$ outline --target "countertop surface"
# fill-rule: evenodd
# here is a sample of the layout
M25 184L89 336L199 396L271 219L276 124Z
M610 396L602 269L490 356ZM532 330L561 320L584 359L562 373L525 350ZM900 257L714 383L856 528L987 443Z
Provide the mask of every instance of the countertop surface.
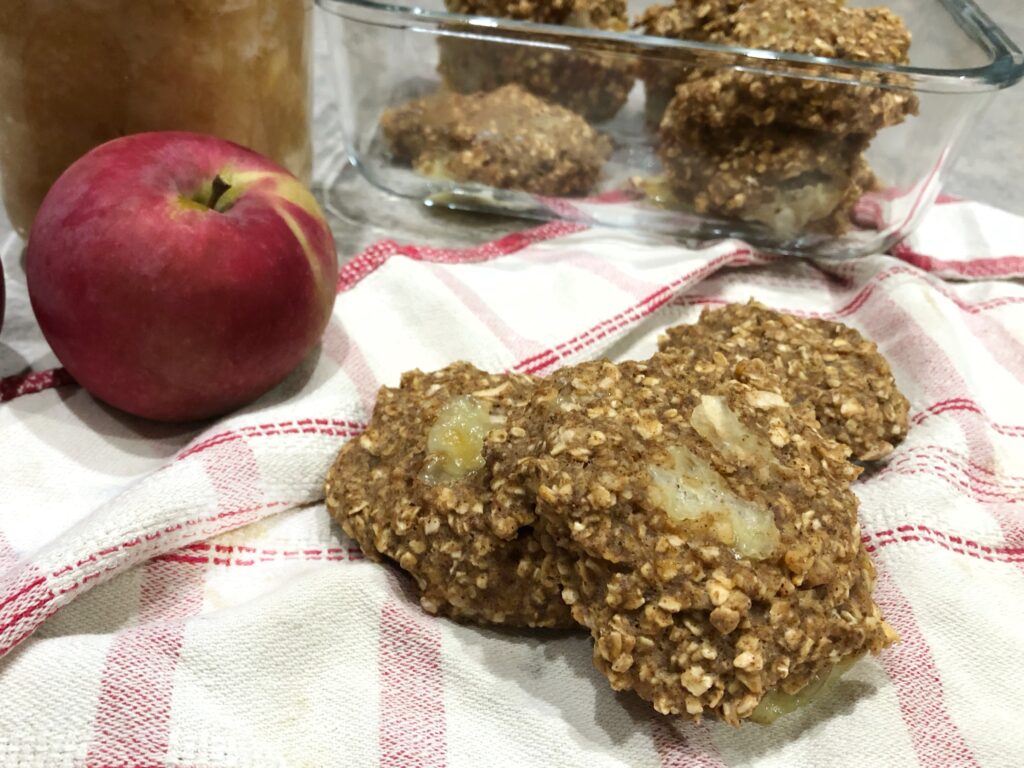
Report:
M962 153L946 182L945 191L951 194L992 204L1014 213L1024 215L1024 105L1024 84L1019 84L997 94L989 108L982 116L962 149ZM1018 46L1024 46L1024 2L1020 0L977 0L979 5L1010 37Z

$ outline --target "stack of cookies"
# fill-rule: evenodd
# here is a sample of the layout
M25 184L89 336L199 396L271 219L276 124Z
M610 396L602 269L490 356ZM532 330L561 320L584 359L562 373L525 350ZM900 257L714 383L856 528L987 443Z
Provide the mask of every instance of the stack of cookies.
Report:
M875 346L844 325L785 316L751 303L705 313L696 325L670 329L656 355L645 362L589 362L563 369L546 378L486 373L460 362L434 373L408 372L397 389L382 388L367 432L343 447L326 481L327 508L370 559L394 562L417 581L424 610L467 622L524 627L585 627L594 638L594 663L616 690L632 689L661 712L693 717L714 716L736 725L744 719L767 720L866 652L876 653L896 639L871 597L875 571L862 545L852 482L860 472L850 455L865 461L883 457L906 432L907 404Z
M896 124L917 111L917 101L899 75L858 74L859 85L836 81L833 69L807 64L799 78L770 74L772 62L765 59L767 74L732 68L709 59L708 66L667 65L661 61L644 73L647 122L659 126L661 156L673 194L699 212L763 224L779 236L792 236L807 230L838 234L849 228L849 213L855 202L877 184L862 154L880 128ZM650 35L696 40L729 46L857 61L907 64L911 36L899 16L885 8L849 8L840 0L676 0L675 5L651 7L636 25Z

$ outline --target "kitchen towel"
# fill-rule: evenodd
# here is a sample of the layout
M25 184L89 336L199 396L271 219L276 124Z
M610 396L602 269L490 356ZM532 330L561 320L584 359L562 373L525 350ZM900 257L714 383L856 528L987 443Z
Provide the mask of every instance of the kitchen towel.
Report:
M475 248L454 251L382 241L342 266L335 311L322 344L285 382L254 405L210 425L170 426L136 420L98 403L55 367L30 315L14 238L5 244L9 312L0 342L0 575L0 766L587 766L1019 766L1024 601L1024 284L1024 221L975 203L945 201L895 254L818 264L766 256L732 240L693 250L621 232L554 223ZM614 693L590 663L590 640L584 633L499 630L459 625L421 613L408 581L394 570L368 562L331 521L322 502L322 477L340 446L364 427L380 384L395 385L404 369L435 369L462 358L486 369L541 373L588 358L647 358L666 326L694 321L702 308L753 297L778 310L847 322L878 343L912 405L910 435L887 461L857 481L864 540L878 567L877 600L903 641L879 657L859 662L823 700L768 727L679 722L659 715L631 693Z

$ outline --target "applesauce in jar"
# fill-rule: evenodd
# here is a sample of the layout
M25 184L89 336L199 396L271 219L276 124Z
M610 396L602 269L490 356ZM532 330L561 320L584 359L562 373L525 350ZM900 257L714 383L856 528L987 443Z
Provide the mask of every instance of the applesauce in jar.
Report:
M275 160L307 182L311 173L310 122L310 71L312 0L0 0L0 181L5 209L16 230L25 235L47 190L65 168L92 147L122 135L152 130L185 130L211 134L242 144Z

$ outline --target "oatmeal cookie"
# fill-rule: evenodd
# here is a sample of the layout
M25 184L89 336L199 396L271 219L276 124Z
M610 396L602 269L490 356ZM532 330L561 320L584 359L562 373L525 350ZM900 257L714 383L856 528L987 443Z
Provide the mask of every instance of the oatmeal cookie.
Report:
M528 407L510 414L505 462L519 469L510 486L536 491L537 511L560 548L554 551L574 618L593 633L595 663L616 690L632 689L661 712L693 717L716 716L735 724L809 685L843 663L868 651L876 653L896 639L871 597L875 571L862 545L851 483L860 470L846 460L846 448L819 435L809 408L785 402L782 383L759 359L731 365L721 353L699 361L660 352L647 362L587 363L557 372L539 383Z
M467 95L443 91L385 110L379 123L397 161L411 163L419 173L457 181L480 183L503 189L518 189L537 194L554 196L584 194L594 186L611 151L610 142L577 115L562 107L545 102L516 85L508 85L491 92Z
M530 498L505 493L500 508L492 504L494 489L502 486L502 477L492 472L493 463L483 456L485 446L490 456L500 456L508 434L504 425L508 414L523 407L533 390L533 380L522 375L490 375L462 362L433 373L406 372L398 389L382 387L367 432L344 445L326 480L327 509L371 560L392 560L413 576L420 590L423 609L464 621L535 627L563 627L572 625L568 609L559 598L560 586L556 565L532 530L535 517Z
M850 447L854 458L863 461L877 460L888 455L907 433L909 404L897 387L890 367L873 342L846 325L820 319L802 318L774 311L756 302L703 310L698 323L669 328L659 343L659 349L701 360L718 351L733 363L754 358L763 360L783 381L788 399L811 406L825 436Z
M521 37L524 44L452 36L439 39L439 71L447 87L462 93L489 91L509 83L516 83L541 98L563 106L594 122L602 122L614 116L625 103L634 81L633 66L614 53L597 50L564 50L554 46L574 42L562 36L518 33L513 30L501 30L502 39ZM447 10L457 13L484 15L565 26L624 32L628 27L625 0L576 0L548 2L491 0L446 0ZM477 38L488 33L483 29L447 25L453 32L470 31ZM552 46L530 45L530 42L548 42Z
M655 5L647 7L632 26L646 35L684 40L707 41L713 24L725 18L743 4L741 0L676 0L672 5ZM674 96L676 86L687 78L693 68L685 65L673 65L663 59L640 64L640 73L645 87L645 119L649 128L656 129L668 103Z
M917 112L918 102L905 79L897 74L862 73L861 79L869 82L857 85L728 69L692 71L675 89L675 97L685 105L685 115L693 125L730 128L740 119L756 126L780 124L841 135L856 134L872 135L884 127L894 125ZM754 0L740 5L733 13L710 24L706 32L706 41L727 45L849 60L904 64L909 62L910 35L901 18L887 8L851 8L832 0ZM824 74L823 68L810 66L805 71L811 76Z
M773 126L736 125L727 131L693 126L690 122L686 102L677 97L670 104L662 121L659 153L665 167L667 184L680 201L690 205L698 212L763 224L779 237L793 237L807 230L838 235L850 228L850 212L863 193L875 187L875 179L862 154L869 140L859 135L838 136L819 132Z

